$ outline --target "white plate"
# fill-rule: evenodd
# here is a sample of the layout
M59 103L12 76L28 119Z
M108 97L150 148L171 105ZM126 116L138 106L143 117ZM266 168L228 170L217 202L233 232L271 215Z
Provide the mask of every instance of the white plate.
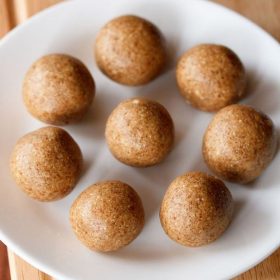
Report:
M97 0L66 2L39 14L12 32L0 42L0 129L1 133L0 142L1 155L0 168L1 187L0 192L0 238L14 251L33 265L59 279L89 280L94 279L132 279L136 280L151 279L227 279L248 269L269 255L280 245L280 202L279 172L280 158L279 153L264 174L253 184L246 186L227 184L232 192L236 203L234 219L230 227L218 241L206 247L191 249L177 245L166 236L160 226L158 212L161 199L167 187L173 178L189 170L207 170L201 156L201 141L203 133L212 115L195 110L183 102L175 86L174 68L147 86L135 88L121 86L107 79L97 68L92 55L92 48L96 34L101 26L113 17L124 14L137 14L154 22L164 33L175 61L181 53L195 44L206 42L226 44L239 54L249 72L250 95L244 102L259 108L270 115L278 126L280 121L280 49L278 43L254 24L234 13L211 3L202 1L168 0ZM97 94L92 109L82 123L65 127L81 146L85 161L85 171L75 190L63 200L51 203L41 203L31 200L17 188L9 176L8 161L12 147L20 136L44 125L30 116L25 110L21 97L21 84L25 72L33 61L45 54L53 52L67 53L79 58L86 63L96 80ZM80 244L72 232L68 220L68 210L75 197L90 184L104 179L120 179L132 185L142 197L146 213L146 225L141 235L129 246L118 252L110 254L100 254L92 252ZM163 163L154 167L143 169L128 167L115 160L106 147L103 134L105 121L112 109L122 100L136 95L145 96L157 100L167 107L174 120L176 129L176 147Z

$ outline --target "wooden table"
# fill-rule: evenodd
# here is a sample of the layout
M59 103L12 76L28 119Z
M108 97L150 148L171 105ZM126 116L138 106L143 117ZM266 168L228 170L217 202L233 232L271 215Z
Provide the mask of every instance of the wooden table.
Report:
M249 18L261 26L275 37L280 42L280 0L213 0L216 2L235 10L240 13ZM49 6L61 1L58 0L0 0L0 38L11 29L22 22L35 13ZM275 253L259 265L236 278L235 280L275 280L280 279L280 248ZM54 280L53 278L36 269L8 250L8 254L11 276L11 280ZM6 247L0 242L0 280L6 280L10 279L8 264L7 259Z

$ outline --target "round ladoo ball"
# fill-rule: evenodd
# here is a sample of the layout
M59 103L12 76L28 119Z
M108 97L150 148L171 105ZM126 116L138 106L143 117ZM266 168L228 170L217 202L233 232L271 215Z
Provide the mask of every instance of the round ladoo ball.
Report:
M203 144L203 156L206 163L213 172L220 177L226 180L241 183L247 183L257 178L262 173L272 160L275 154L277 146L277 138L275 129L272 120L262 112L258 111L251 107L237 104L224 108L217 113L209 125L204 135Z
M171 150L174 140L174 129L173 122L167 110L157 102L141 98L135 98L121 102L113 111L109 117L106 126L105 136L110 150L117 159L125 164L137 167L144 167L154 165L162 161Z
M140 233L144 225L144 212L141 200L137 193L128 185L119 181L106 181L94 184L81 193L72 205L70 212L70 221L75 234L80 241L86 246L92 250L106 252L118 250L132 242Z
M93 100L95 92L95 83L90 73L84 64L76 58L67 55L59 54L52 54L43 57L36 61L29 69L24 79L23 86L23 99L28 111L36 118L46 123L57 125L63 125L78 121L83 117L88 110Z
M77 182L81 173L82 165L82 155L79 147L70 135L63 129L55 127L45 127L27 134L18 140L12 152L10 162L10 168L12 176L19 187L28 195L32 198L41 201L51 201L60 199L67 195L73 189Z
M95 55L97 64L103 73L116 82L127 85L134 86L146 84L158 76L162 71L166 63L166 51L163 38L158 28L150 22L137 16L128 15L116 18L107 23L101 30L97 36L95 48Z
M180 244L186 246L195 247L205 245L210 243L217 239L227 228L231 221L233 213L233 200L230 192L221 180L215 177L199 172L190 172L186 174L178 177L170 185L163 199L160 211L160 218L163 229L170 238Z
M216 111L224 107L235 103L240 100L244 93L246 83L245 70L242 63L236 54L231 50L224 46L212 44L203 44L195 47L186 52L180 59L177 65L176 76L179 89L186 101L196 108L205 111Z

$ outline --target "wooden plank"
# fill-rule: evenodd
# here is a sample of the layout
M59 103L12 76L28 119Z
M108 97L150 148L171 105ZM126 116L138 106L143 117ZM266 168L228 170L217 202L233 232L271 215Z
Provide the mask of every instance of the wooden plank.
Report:
M7 256L7 249L5 245L0 241L0 279L3 280L10 280L10 276L9 267Z
M237 11L255 22L271 33L274 37L280 41L280 0L215 0L215 2L222 4ZM18 24L24 21L28 17L32 15L38 11L55 3L60 2L59 0L0 0L0 36L2 35L13 26L13 21ZM259 265L235 279L236 280L253 280L257 279L266 280L275 280L280 279L280 249ZM18 257L9 251L9 258L11 270L12 280L51 280L52 278L34 268ZM13 16L14 20L9 17L9 10L6 4L11 2L14 10Z
M29 264L17 256L9 250L8 253L11 275L11 280L54 280L53 278L33 267Z
M234 10L248 18L260 26L273 36L280 42L280 0L216 0L212 1L223 5Z
M9 0L0 0L0 38L9 31L12 27L12 21L10 15L10 11L8 3Z
M252 269L241 275L235 278L234 280L279 280L280 278L280 249L277 250L277 251L264 261Z
M14 4L14 11L15 17L17 24L19 24L26 20L27 18L44 9L57 3L62 2L61 0L13 0Z

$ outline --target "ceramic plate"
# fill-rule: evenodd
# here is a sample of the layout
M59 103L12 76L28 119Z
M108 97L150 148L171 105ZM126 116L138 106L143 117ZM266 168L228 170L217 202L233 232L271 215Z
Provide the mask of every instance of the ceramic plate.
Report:
M33 265L59 279L89 280L94 279L132 279L136 280L149 279L159 280L170 279L228 279L248 269L262 260L278 248L280 241L280 180L279 175L280 153L260 178L248 186L227 183L235 200L235 212L233 222L223 236L213 244L199 248L186 248L176 244L165 235L160 225L158 214L160 203L167 186L177 176L189 170L207 171L201 155L201 139L212 115L195 110L185 103L176 89L174 67L147 86L137 87L125 87L112 82L99 71L93 58L93 45L98 30L109 20L118 15L131 14L142 16L155 23L165 35L170 54L173 58L173 67L179 55L194 45L207 42L227 45L238 54L246 66L249 81L248 96L243 102L259 108L271 116L277 127L280 122L280 48L277 42L258 27L235 13L209 2L190 0L117 0L69 1L44 11L14 30L0 41L0 152L1 156L0 165L0 238L15 252ZM63 200L49 203L42 203L31 200L17 188L9 175L8 161L13 145L20 136L44 125L29 115L22 102L21 87L24 75L31 63L41 56L49 53L65 53L78 57L88 66L97 83L97 94L90 112L81 123L64 127L80 145L85 159L85 166L83 175L73 192ZM143 232L131 245L115 253L103 254L92 252L80 244L72 232L68 219L69 207L78 194L92 183L108 179L119 179L132 185L142 197L146 213L146 222ZM133 96L143 96L159 101L169 110L176 126L176 145L171 153L161 165L143 169L126 166L115 160L108 150L104 140L104 125L109 114L120 101Z

